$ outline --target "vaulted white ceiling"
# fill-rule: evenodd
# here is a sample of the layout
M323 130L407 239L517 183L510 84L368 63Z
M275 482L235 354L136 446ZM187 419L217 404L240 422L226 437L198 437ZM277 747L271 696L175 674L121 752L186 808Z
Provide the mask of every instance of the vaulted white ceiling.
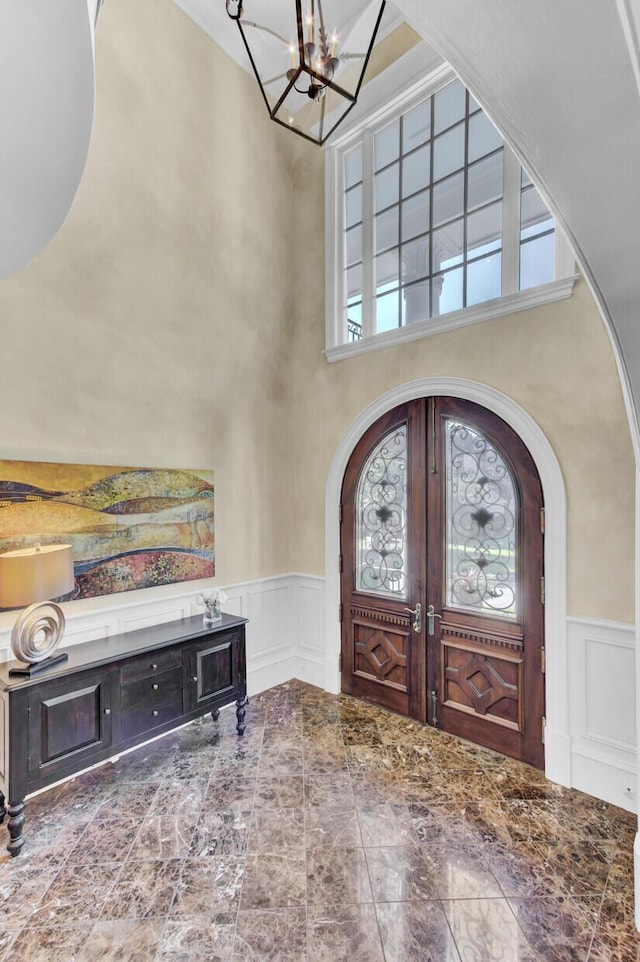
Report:
M640 0L493 0L490 4L471 0L394 0L396 10L450 63L493 119L538 182L573 244L582 270L588 279L620 351L637 410L640 402L640 182L640 71L638 67ZM231 56L248 68L237 31L227 18L224 0L176 0ZM245 0L245 14L249 16L251 0ZM293 0L272 0L283 5Z

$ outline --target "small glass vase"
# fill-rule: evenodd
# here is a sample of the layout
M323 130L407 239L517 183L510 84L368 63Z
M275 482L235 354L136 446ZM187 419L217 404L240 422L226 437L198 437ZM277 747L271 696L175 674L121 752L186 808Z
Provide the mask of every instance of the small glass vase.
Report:
M216 601L215 602L205 603L205 608L203 616L203 623L206 627L222 620L222 615L220 606L220 602Z

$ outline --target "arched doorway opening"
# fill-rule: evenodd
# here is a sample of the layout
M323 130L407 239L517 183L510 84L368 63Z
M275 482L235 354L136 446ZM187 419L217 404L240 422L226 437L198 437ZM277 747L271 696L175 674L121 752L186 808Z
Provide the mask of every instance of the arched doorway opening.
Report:
M363 435L348 461L341 493L341 690L539 767L544 768L544 642L543 511L542 488L534 460L518 435L501 418L474 402L443 396L420 398L402 404L380 417Z
M398 386L375 400L356 417L345 434L335 453L328 476L326 491L326 642L325 687L330 691L339 692L341 679L339 667L340 645L340 536L339 509L343 479L351 455L363 435L382 415L403 403L417 398L443 396L473 401L502 418L522 440L531 454L540 477L545 505L545 526L544 563L546 582L544 617L546 644L546 672L544 682L546 710L545 747L545 771L548 777L565 785L571 784L567 694L568 676L566 606L566 503L564 485L558 461L548 440L533 418L509 397L488 386L462 378L441 377L420 379Z

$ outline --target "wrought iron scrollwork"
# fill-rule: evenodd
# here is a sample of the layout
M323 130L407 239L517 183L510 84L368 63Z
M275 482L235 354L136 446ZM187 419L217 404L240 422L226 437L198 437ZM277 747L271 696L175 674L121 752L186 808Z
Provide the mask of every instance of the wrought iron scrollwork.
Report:
M446 424L447 446L447 587L449 604L494 612L513 617L516 612L516 491L510 469L496 448L479 432L458 421L448 420Z
M406 473L406 427L402 426L385 437L370 455L361 472L356 498L358 561L357 586L359 590L379 592L404 597L406 586L406 499L407 492Z

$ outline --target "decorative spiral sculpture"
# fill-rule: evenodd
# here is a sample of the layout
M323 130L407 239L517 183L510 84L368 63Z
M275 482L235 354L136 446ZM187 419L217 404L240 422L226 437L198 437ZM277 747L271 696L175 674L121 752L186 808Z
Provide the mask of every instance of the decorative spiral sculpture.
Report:
M13 628L11 638L11 647L16 659L31 664L36 664L51 656L55 651L63 634L65 626L65 620L63 612L57 604L50 602L34 604L24 609L18 618Z

